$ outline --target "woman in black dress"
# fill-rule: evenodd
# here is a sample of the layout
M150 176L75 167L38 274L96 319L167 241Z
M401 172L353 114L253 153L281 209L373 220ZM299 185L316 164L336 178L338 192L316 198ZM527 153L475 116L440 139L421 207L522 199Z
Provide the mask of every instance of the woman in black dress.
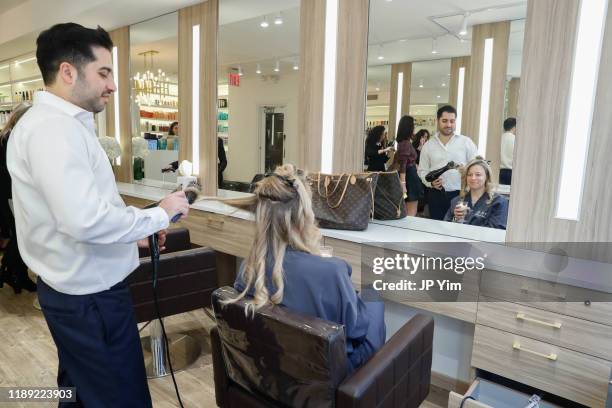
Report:
M412 216L416 216L418 208L418 201L423 193L421 182L418 176L416 165L417 153L412 144L412 140L414 132L414 118L406 115L400 119L396 136L397 148L397 152L394 159L397 163L399 168L400 179L406 190L407 196L405 200L406 202L407 215Z
M367 171L385 171L385 164L389 159L388 153L394 148L390 147L386 147L385 132L385 126L376 126L370 130L366 139L365 154L366 163L368 166Z

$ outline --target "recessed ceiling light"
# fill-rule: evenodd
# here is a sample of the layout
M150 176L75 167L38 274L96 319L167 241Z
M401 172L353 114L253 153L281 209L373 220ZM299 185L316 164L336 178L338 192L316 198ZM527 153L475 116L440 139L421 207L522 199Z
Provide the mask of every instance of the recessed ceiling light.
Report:
M267 17L265 16L264 15L263 19L260 24L260 27L265 28L269 27L269 23L267 21Z
M378 87L375 88L376 91L380 91L380 88Z
M283 20L281 15L279 11L279 14L275 17L274 22L275 25L281 25L283 24Z

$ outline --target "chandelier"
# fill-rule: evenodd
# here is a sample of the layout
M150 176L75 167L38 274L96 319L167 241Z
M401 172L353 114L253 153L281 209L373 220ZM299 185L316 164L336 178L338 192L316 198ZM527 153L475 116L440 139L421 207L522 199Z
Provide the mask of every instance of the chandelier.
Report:
M149 50L137 54L143 56L143 74L139 70L133 78L134 84L134 88L136 92L137 101L142 104L150 104L152 100L159 100L160 97L170 95L169 84L165 72L160 68L155 71L153 59L154 55L159 54L159 51L153 50Z

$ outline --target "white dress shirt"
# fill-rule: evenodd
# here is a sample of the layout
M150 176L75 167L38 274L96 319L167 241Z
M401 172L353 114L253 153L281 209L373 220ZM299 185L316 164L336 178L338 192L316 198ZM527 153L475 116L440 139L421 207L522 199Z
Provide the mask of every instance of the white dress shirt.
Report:
M447 165L450 160L457 164L464 165L477 156L477 147L471 139L463 135L455 134L451 137L445 146L440 140L437 132L431 139L424 144L421 151L418 173L424 184L431 188L431 184L425 180L425 176L431 171L441 168ZM461 177L458 170L453 169L444 173L441 177L444 189L447 191L456 191L461 189Z
M515 140L515 135L510 132L506 132L502 134L501 141L501 153L500 168L505 169L512 169L513 159L513 155Z
M139 264L136 241L168 226L169 221L166 212L159 207L146 210L126 206L119 195L110 163L96 136L93 114L49 92L42 91L35 94L33 105L23 116L11 133L7 149L7 165L12 178L13 201L19 249L25 263L50 286L59 292L76 295L89 294L107 290L127 277Z

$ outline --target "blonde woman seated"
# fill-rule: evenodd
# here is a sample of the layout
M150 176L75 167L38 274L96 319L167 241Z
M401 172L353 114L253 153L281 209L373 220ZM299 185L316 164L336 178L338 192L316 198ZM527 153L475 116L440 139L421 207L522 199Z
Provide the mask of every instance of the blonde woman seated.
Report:
M493 185L491 181L491 170L487 162L482 157L478 156L466 165L461 178L461 190L459 196L452 199L449 209L445 217L445 221L450 221L473 225L499 229L506 229L508 212L508 201L505 197L497 195L492 192Z
M295 312L313 316L344 325L347 339L346 347L351 369L359 367L385 343L384 302L363 302L354 289L350 277L352 270L348 263L340 258L320 256L320 232L316 225L311 203L310 193L303 181L298 177L293 165L283 165L257 183L252 197L223 201L229 205L254 212L256 225L255 239L248 255L240 268L234 287L241 292L236 301L246 296L251 297L246 309L256 310L268 303L282 305Z

